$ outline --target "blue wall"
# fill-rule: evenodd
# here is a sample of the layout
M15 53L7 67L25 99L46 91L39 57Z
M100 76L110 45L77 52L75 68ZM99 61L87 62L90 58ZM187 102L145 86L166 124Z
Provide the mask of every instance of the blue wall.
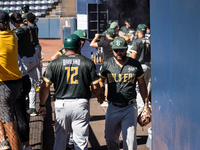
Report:
M199 117L200 111L200 101L199 103L200 95L200 81L199 77L200 67L200 12L200 0L150 0L151 20L151 30L152 62L152 111L153 118L152 122L153 134L153 141L152 146L154 150L200 150L200 121Z

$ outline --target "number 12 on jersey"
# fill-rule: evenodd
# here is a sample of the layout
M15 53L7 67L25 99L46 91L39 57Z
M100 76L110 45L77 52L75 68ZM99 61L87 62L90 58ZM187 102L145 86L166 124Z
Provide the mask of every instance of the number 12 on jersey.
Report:
M78 84L78 80L75 80L74 78L77 74L78 76L78 67L65 67L65 70L67 70L67 84Z

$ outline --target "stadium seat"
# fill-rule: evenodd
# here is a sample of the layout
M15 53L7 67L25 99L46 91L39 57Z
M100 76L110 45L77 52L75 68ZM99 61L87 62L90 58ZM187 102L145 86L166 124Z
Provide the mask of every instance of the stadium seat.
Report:
M15 1L11 1L10 3L10 7L11 6L15 7L16 3Z
M16 11L20 11L21 9L20 5L19 7L18 5L16 8Z
M35 7L33 6L28 7L31 9L29 10L35 10Z
M0 1L0 6L3 7L3 3L4 2Z
M5 6L9 6L10 5L9 1L4 1L3 5Z
M41 6L37 5L36 4L35 9L38 13L41 9Z
M23 1L22 4L29 4L29 2L27 1Z
M36 17L40 17L41 15L41 13L40 12L36 12L35 15Z
M35 5L40 5L41 3L41 1L35 1Z
M47 10L49 8L45 5L44 5L40 8L43 10Z
M50 9L54 7L53 6L54 1L53 0L49 0L47 1L48 5L48 9L49 7Z
M16 8L12 6L12 8L11 6L9 12L12 13L16 12Z
M21 1L17 1L16 4L16 5L21 6L22 4L22 2Z
M34 5L34 1L30 0L31 1L28 1L29 6L33 6Z

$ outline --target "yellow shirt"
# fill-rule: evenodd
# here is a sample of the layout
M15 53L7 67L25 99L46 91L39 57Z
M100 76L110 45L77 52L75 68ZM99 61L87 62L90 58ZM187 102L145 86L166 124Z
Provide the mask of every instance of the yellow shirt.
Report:
M18 60L18 43L16 34L12 31L8 30L6 31L0 31L0 82L4 81L17 80L22 78L22 74L20 70L19 71Z

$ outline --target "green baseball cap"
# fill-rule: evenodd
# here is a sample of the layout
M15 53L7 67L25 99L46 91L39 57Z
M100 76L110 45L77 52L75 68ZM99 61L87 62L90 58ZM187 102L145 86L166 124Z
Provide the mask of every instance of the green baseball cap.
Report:
M9 11L6 9L4 9L5 12L9 14Z
M117 22L113 22L110 24L110 28L114 28L113 29L118 26L118 23Z
M146 32L147 26L144 24L139 24L137 28L137 30L144 32Z
M112 28L107 29L104 33L107 34L114 35L115 34L115 30Z
M22 19L26 19L27 18L27 14L29 13L23 13L22 15Z
M120 37L116 37L112 43L111 41L112 49L126 49L128 47L127 44L126 40L124 38Z
M78 36L82 39L86 39L87 41L87 33L83 30L76 30L73 34L79 35Z

